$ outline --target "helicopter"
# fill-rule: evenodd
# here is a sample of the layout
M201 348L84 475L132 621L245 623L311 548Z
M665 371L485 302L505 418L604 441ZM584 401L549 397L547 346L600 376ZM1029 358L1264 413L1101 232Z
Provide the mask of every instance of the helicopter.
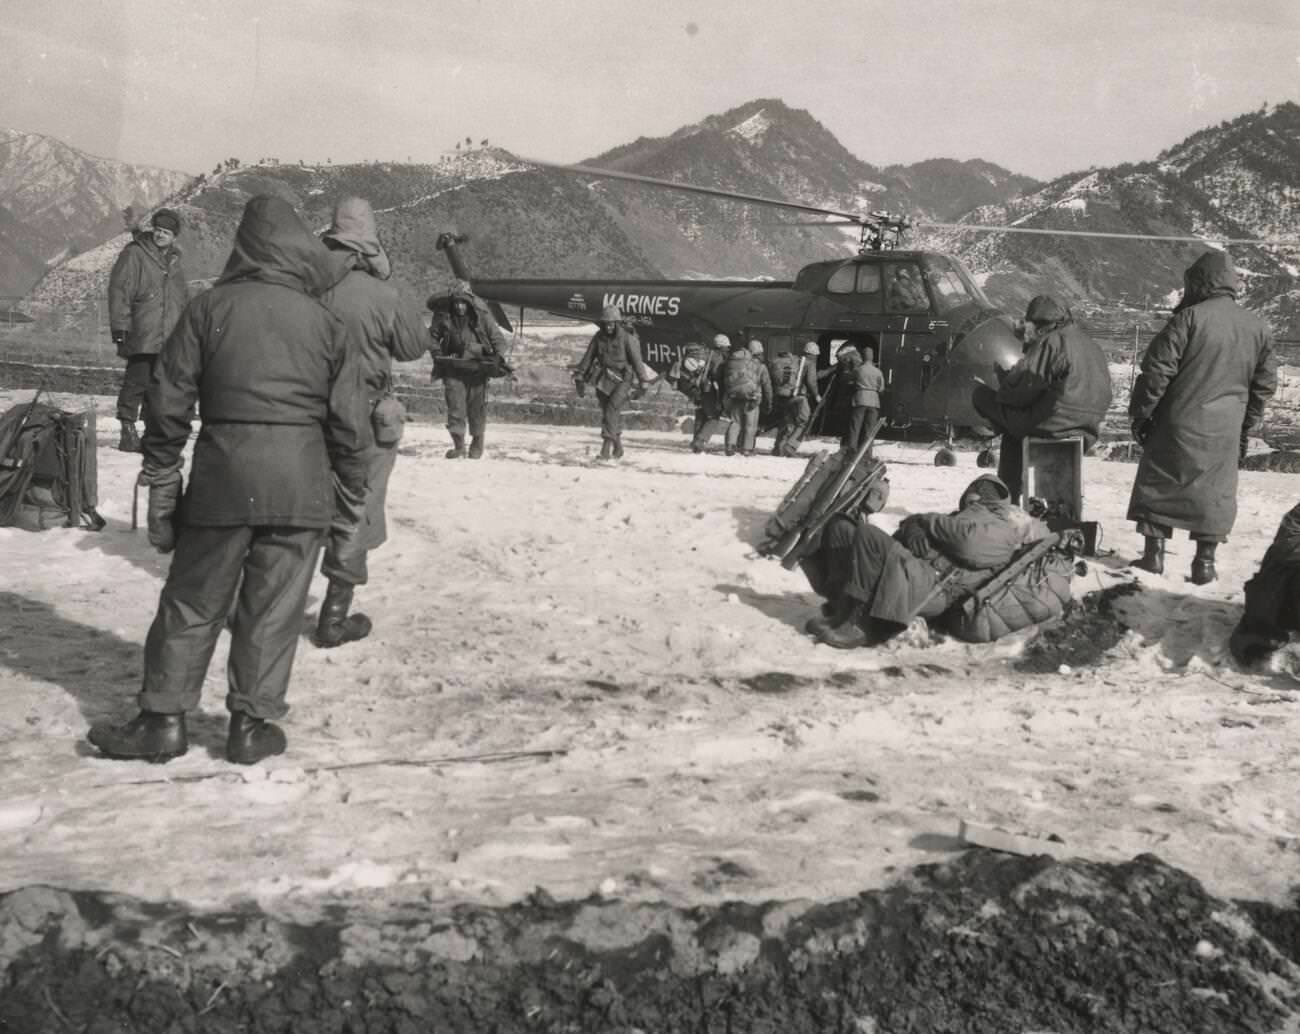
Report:
M1011 367L1023 354L1017 320L996 308L960 260L939 252L904 248L904 235L915 225L910 219L882 212L856 213L581 165L564 166L530 159L531 164L577 175L630 181L667 189L786 209L824 217L816 226L858 226L861 235L856 256L808 263L789 281L472 278L459 247L467 238L444 232L437 241L457 277L469 282L507 330L514 330L501 307L510 304L576 320L599 321L603 307L616 306L641 339L646 364L664 374L683 358L687 344L710 341L721 332L734 343L759 340L768 359L781 352L799 352L808 341L817 344L819 377L827 383L825 404L815 416L809 434L838 435L848 416L848 390L840 391L833 375L839 349L847 343L872 356L884 379L880 413L891 433L913 428L951 440L959 433L987 439L994 433L971 403L976 383L997 384L995 369ZM944 229L1002 232L1072 233L1061 231L926 222L926 226ZM1204 239L1132 234L1095 234L1101 236L1208 242Z

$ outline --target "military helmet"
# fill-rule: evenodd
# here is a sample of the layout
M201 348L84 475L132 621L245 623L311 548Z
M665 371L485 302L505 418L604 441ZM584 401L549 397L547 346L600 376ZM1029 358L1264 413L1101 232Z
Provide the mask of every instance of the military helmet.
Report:
M727 335L720 333L713 338L713 346L718 349L729 350L731 347L731 342Z
M757 356L763 356L765 351L763 343L755 339L750 341L748 344L748 348L751 353Z
M618 306L614 305L607 305L602 308L601 317L601 322L618 322L622 320L622 315Z
M820 353L819 347L816 342L809 341L803 345L803 355L811 357L819 357Z

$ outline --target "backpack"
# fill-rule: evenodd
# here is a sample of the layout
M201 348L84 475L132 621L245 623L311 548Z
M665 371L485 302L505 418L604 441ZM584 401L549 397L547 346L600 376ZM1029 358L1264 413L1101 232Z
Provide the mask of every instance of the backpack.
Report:
M1074 560L1060 545L1061 535L1054 534L1022 549L1016 558L998 575L938 619L937 624L958 639L975 643L991 642L1011 633L1060 617L1071 600L1071 580L1074 573Z
M799 358L788 352L779 354L771 361L770 368L774 395L779 398L789 398L794 396L798 388L798 376L800 364Z
M864 460L850 469L853 454L842 452L819 451L811 457L802 474L783 499L764 526L764 540L758 547L758 553L786 560L794 556L795 560L811 551L819 537L816 527L822 524L829 513L847 510L877 513L887 505L890 487L884 463L878 460Z
M34 401L15 406L0 416L0 526L12 526L35 532L54 527L84 527L101 531L107 522L97 513L97 463L94 409L72 414Z
M726 397L731 400L744 400L757 403L762 394L760 383L759 364L747 352L728 357L723 367L722 379Z
M681 357L669 372L669 377L675 384L678 390L697 403L706 389L710 365L710 356L708 350L697 344L692 344L685 347Z

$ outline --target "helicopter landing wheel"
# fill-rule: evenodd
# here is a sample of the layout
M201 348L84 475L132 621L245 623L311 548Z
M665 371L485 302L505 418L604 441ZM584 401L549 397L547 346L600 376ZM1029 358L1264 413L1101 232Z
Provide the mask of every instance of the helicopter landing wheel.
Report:
M943 446L937 450L934 459L934 465L938 467L953 467L958 465L958 458L956 452L951 448L947 446Z
M995 467L998 462L998 455L995 449L990 447L981 450L977 455L976 462L978 467L986 469Z

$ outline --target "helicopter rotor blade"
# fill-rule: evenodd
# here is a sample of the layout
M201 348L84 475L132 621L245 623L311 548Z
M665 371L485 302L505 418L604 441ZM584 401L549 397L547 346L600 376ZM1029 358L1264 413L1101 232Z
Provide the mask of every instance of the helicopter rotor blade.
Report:
M580 165L565 165L526 158L520 159L539 167L572 174L615 179L718 198L837 217L857 226L870 226L876 224L877 218L818 206L694 185L613 170Z
M996 233L1014 233L1056 236L1089 237L1109 239L1146 240L1208 244L1272 246L1300 246L1300 240L1288 239L1241 239L1216 237L1211 235L1193 236L1178 236L1095 231L1063 230L1025 227L972 225L959 223L941 223L921 221L913 224L919 228Z
M904 219L900 221L885 213L861 214L780 199L729 191L592 166L553 163L520 156L521 160L538 167L572 174L621 180L688 193L829 216L842 222L795 222L776 224L794 226L825 226L848 225L877 229L898 225L899 229L930 229L992 233L1015 233L1048 236L1085 237L1126 240L1146 240L1188 243L1252 246L1300 246L1300 239L1264 239L1222 238L1211 236L1177 236L1077 230L1063 230L1010 226L991 226Z

